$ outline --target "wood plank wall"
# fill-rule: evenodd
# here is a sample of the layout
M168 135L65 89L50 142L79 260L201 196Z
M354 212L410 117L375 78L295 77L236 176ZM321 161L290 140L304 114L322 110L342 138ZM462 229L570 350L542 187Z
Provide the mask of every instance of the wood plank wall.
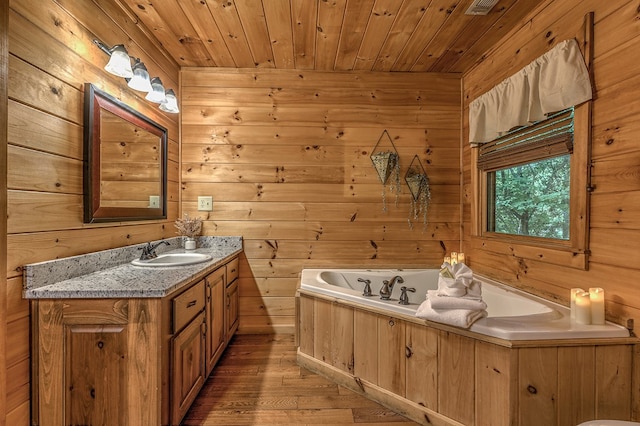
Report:
M8 2L1 2L0 7L0 172L0 194L6 194L7 133L8 81L8 21L9 9ZM7 301L6 294L7 281L4 273L0 278L0 348L6 348L7 338ZM0 426L4 426L6 422L5 416L7 397L6 390L7 382L6 357L7 351L3 349L0 352ZM0 271L5 270L7 254L6 243L6 220L0 220ZM0 217L6 217L7 205L5 196L1 196L0 201Z
M545 1L523 20L520 26L490 50L484 59L463 76L463 107L464 121L463 142L463 178L465 198L463 205L463 244L473 269L525 289L568 304L569 289L573 287L603 287L606 292L607 318L623 325L630 319L635 319L636 329L640 319L640 246L637 242L640 238L640 181L637 176L640 159L640 147L637 142L640 137L640 103L637 96L640 79L640 62L636 60L640 42L638 1L615 0L604 2L593 0L569 0L565 1ZM585 15L594 11L593 66L595 95L592 118L592 184L595 188L591 197L590 220L590 263L587 271L545 263L544 259L524 258L505 252L492 251L483 247L482 240L471 235L471 150L468 146L468 106L471 101L545 52L559 42L581 33Z
M343 73L258 69L183 68L181 74L182 117L181 138L182 207L184 212L205 218L204 231L206 235L243 235L245 252L240 267L240 332L292 332L294 328L294 297L301 270L306 267L438 267L445 251L458 250L460 234L460 76L455 74L412 74L359 72ZM387 212L383 212L382 188L369 156L386 128L400 155L402 178L414 156L418 155L430 178L432 199L425 230L420 217L409 227L410 194L404 182L398 206L393 195L387 192ZM212 213L197 211L197 196L214 196Z
M29 425L29 362L29 303L21 298L23 264L122 246L175 235L172 222L178 216L178 154L178 116L163 113L126 86L125 80L109 75L103 68L109 58L91 42L96 36L109 45L125 43L131 55L142 58L152 75L158 75L167 86L178 89L179 66L146 36L145 30L120 8L117 1L100 0L64 2L49 0L11 0L9 14L8 160L8 233L7 286L1 289L8 302L0 308L7 316L7 408L0 411L0 422L15 425ZM170 160L169 173L169 218L165 221L118 223L98 225L82 224L83 86L84 82L90 82L135 108L169 129ZM0 365L0 378L5 371Z

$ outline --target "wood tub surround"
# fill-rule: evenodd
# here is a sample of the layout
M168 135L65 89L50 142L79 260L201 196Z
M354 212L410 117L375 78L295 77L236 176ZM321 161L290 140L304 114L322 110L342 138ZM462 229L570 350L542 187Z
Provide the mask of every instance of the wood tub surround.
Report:
M634 355L640 346L637 338L551 340L547 341L508 341L402 315L392 316L376 308L364 309L351 302L310 294L300 290L298 297L298 362L303 366L376 401L421 424L438 425L573 425L596 418L632 420L632 396Z
M232 250L228 256L219 257L176 288L172 286L170 271L145 269L145 273L156 277L164 275L169 277L163 285L170 289L164 296L113 297L35 298L32 304L33 332L33 423L41 425L78 424L133 425L179 424L215 366L238 326L237 285L239 259L237 250Z

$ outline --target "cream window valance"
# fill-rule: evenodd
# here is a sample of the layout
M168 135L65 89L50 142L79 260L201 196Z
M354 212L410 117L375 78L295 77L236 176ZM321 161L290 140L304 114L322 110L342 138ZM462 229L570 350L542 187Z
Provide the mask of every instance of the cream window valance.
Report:
M469 109L470 143L474 144L487 142L495 139L515 127L528 125L546 118L545 114L562 110L579 104L592 98L592 90L588 71L578 45L574 38L561 42L549 51L526 66L516 74L506 79L492 89L471 102Z

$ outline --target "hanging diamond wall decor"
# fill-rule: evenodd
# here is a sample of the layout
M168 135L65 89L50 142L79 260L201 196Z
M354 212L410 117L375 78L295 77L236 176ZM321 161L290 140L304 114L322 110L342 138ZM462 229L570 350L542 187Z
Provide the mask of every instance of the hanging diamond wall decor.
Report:
M431 197L429 183L429 179L417 154L413 159L405 175L405 181L411 193L411 206L408 221L410 229L414 229L411 219L417 219L419 214L422 214L423 224L423 231L426 227L427 221L427 211Z
M382 192L383 202L383 211L386 211L386 187L388 182L391 191L396 193L396 204L397 206L400 189L400 169L399 156L395 147L386 129L385 129L373 149L370 157L374 167L383 186Z

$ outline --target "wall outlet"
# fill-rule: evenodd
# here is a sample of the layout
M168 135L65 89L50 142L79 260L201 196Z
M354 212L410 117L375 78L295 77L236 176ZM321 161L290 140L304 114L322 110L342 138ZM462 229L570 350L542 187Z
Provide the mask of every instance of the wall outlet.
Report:
M198 196L198 211L212 211L213 201L213 197L209 196Z
M149 208L160 208L160 196L156 196L153 195L149 196Z

